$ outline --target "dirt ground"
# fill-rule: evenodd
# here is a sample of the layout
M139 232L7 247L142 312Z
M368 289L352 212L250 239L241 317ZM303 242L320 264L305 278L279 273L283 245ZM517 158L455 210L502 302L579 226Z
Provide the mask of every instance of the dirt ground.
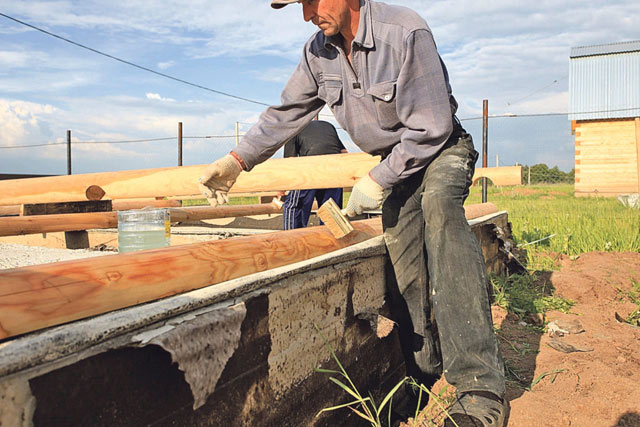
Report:
M548 328L533 327L534 318L520 319L497 307L493 309L495 326L500 328L498 335L503 356L509 368L507 375L507 397L511 405L510 427L559 426L618 426L623 427L640 426L640 328L616 321L616 312L625 319L636 307L623 292L632 290L633 282L640 283L640 253L608 253L594 252L585 254L574 260L564 256L559 258L560 271L548 272L548 280L555 289L555 294L577 302L569 314L552 311L546 313L545 321L578 321L585 332L551 337ZM554 341L562 344L569 344L582 351L565 353L551 347ZM446 383L442 380L432 388L435 393Z

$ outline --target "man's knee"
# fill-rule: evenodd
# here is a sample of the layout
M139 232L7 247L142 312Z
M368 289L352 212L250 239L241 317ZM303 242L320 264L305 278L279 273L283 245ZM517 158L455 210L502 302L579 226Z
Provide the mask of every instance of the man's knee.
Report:
M460 215L464 218L464 210L462 207L461 202L442 192L428 190L423 193L422 202L422 208L427 230L436 231L440 230L453 222L457 222L461 220Z

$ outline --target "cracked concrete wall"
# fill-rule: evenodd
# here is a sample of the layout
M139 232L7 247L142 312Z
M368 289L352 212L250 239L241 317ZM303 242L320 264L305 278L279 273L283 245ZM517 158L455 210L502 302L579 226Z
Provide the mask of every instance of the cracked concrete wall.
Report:
M385 290L383 257L369 258L365 261L368 268L354 268L354 263L341 264L330 271L323 270L295 276L291 279L285 280L269 294L269 329L272 345L268 360L269 364L269 380L273 389L278 397L314 372L310 368L330 358L330 354L325 345L320 332L334 349L341 348L340 343L344 336L345 322L349 316L353 317L364 310L376 311L383 305Z

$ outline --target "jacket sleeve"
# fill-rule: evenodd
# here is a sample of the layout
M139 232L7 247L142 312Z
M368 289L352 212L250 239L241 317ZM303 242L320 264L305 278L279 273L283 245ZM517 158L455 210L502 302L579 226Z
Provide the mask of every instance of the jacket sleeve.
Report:
M246 165L246 170L250 170L256 165L268 159L287 141L291 139L303 129L323 107L325 103L318 96L318 84L310 68L307 55L312 38L306 43L302 59L287 83L281 95L281 105L268 107L261 115L257 123L246 133L237 147L232 150L243 159Z
M399 143L394 146L389 156L371 171L371 177L384 188L388 188L400 182L426 166L436 155L452 133L452 109L450 101L451 92L446 76L446 71L439 57L431 32L425 29L420 29L409 33L404 42L404 59L396 84L396 111L401 122L407 128L402 134Z

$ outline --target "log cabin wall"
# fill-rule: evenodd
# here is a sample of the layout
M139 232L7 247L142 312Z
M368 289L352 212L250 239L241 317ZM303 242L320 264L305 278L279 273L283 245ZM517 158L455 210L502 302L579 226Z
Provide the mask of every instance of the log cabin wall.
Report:
M638 174L638 147L640 143L637 139L636 124L638 120L632 119L615 119L576 121L575 126L575 196L598 196L613 197L618 195L638 192L639 179Z

